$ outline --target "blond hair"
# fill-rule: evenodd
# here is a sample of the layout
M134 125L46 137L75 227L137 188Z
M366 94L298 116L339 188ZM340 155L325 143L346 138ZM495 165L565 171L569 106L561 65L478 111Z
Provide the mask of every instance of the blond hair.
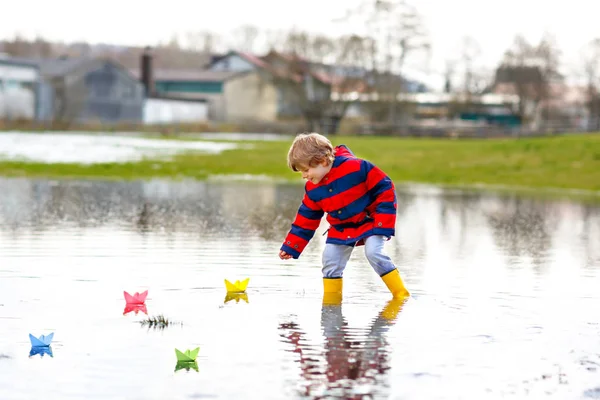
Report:
M313 167L325 161L331 164L335 160L333 146L329 140L323 135L316 133L301 133L296 136L289 150L287 158L288 167L297 173L299 167Z

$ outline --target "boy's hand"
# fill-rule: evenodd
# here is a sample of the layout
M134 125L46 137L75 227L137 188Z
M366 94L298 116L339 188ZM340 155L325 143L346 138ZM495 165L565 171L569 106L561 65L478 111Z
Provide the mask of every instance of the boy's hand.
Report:
M279 255L280 259L285 260L292 258L292 255L289 254L282 250L280 250Z

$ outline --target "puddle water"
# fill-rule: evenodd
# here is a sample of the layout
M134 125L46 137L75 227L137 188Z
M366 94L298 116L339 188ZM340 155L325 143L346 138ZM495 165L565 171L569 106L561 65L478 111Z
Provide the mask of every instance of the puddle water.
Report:
M398 399L595 398L600 390L600 293L600 206L567 201L542 200L438 190L426 191L403 189L399 192L398 235L386 244L413 295L404 305L390 301L386 288L357 248L346 270L343 303L323 306L320 269L324 223L299 261L281 261L276 255L304 189L299 186L273 183L158 181L120 183L0 179L0 398L4 400L29 399L118 399L281 398ZM175 351L198 348L197 370L177 367ZM50 353L31 352L29 332L37 336L54 332ZM224 279L232 280L250 278L246 296L226 297ZM125 309L124 293L147 291L146 310ZM175 324L163 329L142 326L141 320L162 315Z
M23 160L46 163L80 163L84 164L103 163L115 163L137 161L146 158L168 157L180 152L193 151L216 153L237 147L232 143L221 143L205 141L188 141L153 139L138 137L67 133L0 133L0 160Z

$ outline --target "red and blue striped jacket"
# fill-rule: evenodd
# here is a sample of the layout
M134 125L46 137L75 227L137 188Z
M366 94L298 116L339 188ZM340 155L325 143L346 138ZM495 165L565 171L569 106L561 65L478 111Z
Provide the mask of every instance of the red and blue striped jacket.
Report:
M394 185L390 178L377 167L368 161L358 158L344 145L335 147L335 159L329 173L317 184L307 182L305 186L305 194L289 233L280 249L297 259L314 235L315 231L319 226L324 213L327 213L327 221L330 225L326 242L341 245L358 246L364 244L364 239L373 235L394 236L395 230L397 203Z

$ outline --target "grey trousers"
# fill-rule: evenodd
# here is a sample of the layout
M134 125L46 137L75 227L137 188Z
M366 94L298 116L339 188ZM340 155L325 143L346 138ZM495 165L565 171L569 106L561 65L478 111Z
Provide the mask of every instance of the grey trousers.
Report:
M345 268L354 248L353 246L331 244L327 243L325 247L322 258L323 267L322 270L324 278L338 278L342 277ZM386 240L385 236L376 235L366 238L364 247L366 258L378 275L382 276L396 268L390 257L384 253L384 244Z

